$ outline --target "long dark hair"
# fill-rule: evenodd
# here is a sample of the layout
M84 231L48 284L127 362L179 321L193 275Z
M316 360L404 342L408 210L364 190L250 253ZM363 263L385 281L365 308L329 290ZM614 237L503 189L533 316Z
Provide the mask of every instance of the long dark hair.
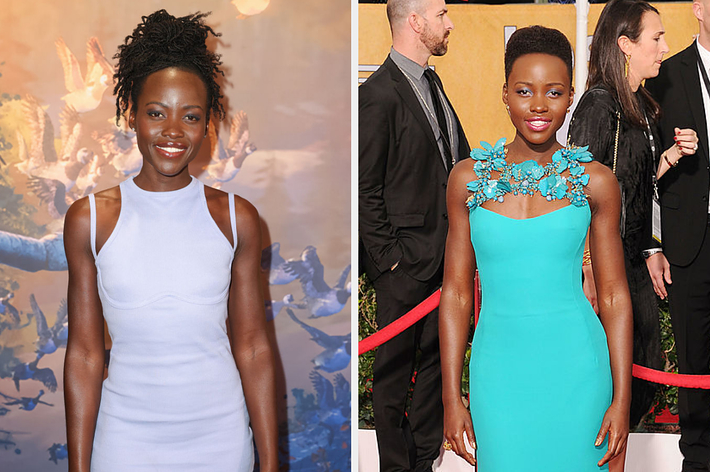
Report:
M658 14L658 10L644 0L611 0L605 5L598 22L592 39L587 89L601 85L612 93L620 104L622 113L633 126L646 128L645 116L655 123L658 119L660 114L660 107L642 85L635 94L632 90L624 73L626 57L617 44L618 37L626 36L633 42L638 41L642 31L642 17L647 12L654 12Z

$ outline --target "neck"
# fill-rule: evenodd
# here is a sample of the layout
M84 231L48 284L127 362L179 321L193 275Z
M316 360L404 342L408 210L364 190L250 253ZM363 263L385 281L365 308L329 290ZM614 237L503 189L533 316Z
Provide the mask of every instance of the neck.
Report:
M177 174L172 176L166 176L154 170L144 163L143 167L139 173L134 179L134 183L143 190L154 192L162 192L178 190L189 185L192 180L187 166Z
M428 60L431 56L431 53L418 41L411 41L397 40L393 37L393 47L396 51L424 68L426 68L428 64Z
M541 165L551 162L552 154L562 147L556 139L555 135L549 140L543 143L538 144L529 142L524 136L517 132L515 137L508 147L508 161L516 163L532 160Z
M701 23L700 32L698 37L698 41L701 46L706 49L710 51L710 34L708 33L703 29L703 25Z
M641 85L642 79L637 77L631 70L628 75L627 80L631 89L635 94Z

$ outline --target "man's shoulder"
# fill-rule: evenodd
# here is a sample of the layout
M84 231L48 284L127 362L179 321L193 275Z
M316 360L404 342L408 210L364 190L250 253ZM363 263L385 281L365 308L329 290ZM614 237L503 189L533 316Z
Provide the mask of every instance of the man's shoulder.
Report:
M666 76L672 72L677 71L678 66L682 63L685 63L690 61L694 61L697 53L694 51L695 45L694 43L688 47L669 58L663 61L660 68L659 75Z
M389 89L394 87L394 83L391 69L389 65L391 61L389 58L379 66L377 70L370 75L364 83L359 86L360 93L377 93L382 90Z

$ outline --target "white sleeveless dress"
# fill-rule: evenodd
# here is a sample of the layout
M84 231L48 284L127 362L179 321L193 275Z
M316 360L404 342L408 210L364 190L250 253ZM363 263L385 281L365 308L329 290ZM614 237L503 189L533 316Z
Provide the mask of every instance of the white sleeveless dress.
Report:
M113 342L108 377L104 382L94 440L91 467L91 472L244 472L253 470L253 443L240 376L231 352L226 330L227 306L234 250L209 213L203 184L193 177L189 186L169 192L149 192L141 189L130 179L120 184L121 208L116 227L97 256L96 251L96 210L94 196L90 195L91 217L91 243L97 269L98 288L104 316ZM237 241L233 198L230 194L230 216L233 240Z

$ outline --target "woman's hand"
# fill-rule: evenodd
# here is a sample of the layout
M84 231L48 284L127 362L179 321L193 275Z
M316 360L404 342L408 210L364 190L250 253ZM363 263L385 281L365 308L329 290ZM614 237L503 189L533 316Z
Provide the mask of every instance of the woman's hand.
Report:
M470 446L474 449L476 448L475 438L470 414L460 399L451 405L444 405L444 436L445 440L451 443L454 452L472 465L477 464L474 455L469 452L465 446L464 433L467 437Z
M668 152L675 149L679 159L684 156L696 154L695 153L698 147L698 138L696 132L692 129L685 129L675 128L674 131L675 132L674 136L675 146L668 150Z
M629 428L628 429L629 422L628 407L624 408L614 401L607 410L603 418L602 425L600 429L595 442L595 446L599 446L603 443L605 436L608 436L608 446L607 451L603 458L598 462L598 466L602 466L621 453L624 449L628 438Z
M659 178L672 167L675 167L682 157L695 154L698 148L698 140L697 133L691 129L686 129L674 128L674 138L675 144L668 149L662 154L657 171L657 178Z

